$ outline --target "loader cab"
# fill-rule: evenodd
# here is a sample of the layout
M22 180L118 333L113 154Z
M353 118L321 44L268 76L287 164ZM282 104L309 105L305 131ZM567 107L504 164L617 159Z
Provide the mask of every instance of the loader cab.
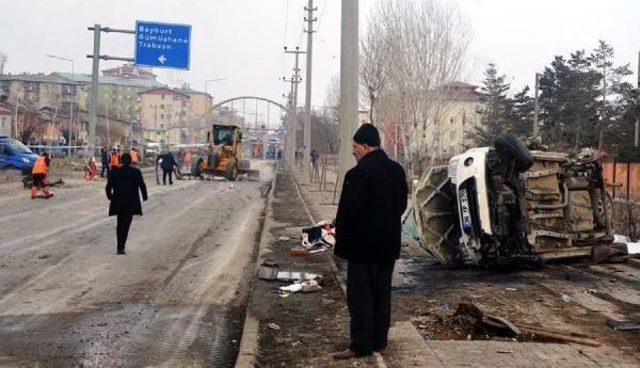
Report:
M242 142L242 134L238 126L214 125L212 130L213 134L213 144L216 145L233 146Z

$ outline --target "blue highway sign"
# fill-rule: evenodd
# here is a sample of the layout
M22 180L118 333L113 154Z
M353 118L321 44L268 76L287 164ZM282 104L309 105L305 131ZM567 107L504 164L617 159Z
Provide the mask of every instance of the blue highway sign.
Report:
M135 64L145 66L180 69L189 69L190 63L190 46L191 26L188 25L141 21L136 21Z

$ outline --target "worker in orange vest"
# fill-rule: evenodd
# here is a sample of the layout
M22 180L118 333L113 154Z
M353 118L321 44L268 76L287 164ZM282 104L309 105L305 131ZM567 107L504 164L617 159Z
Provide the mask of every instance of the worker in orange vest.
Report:
M183 166L186 167L186 171L189 172L191 171L191 165L192 155L189 149L184 152L183 159Z
M33 180L30 189L32 199L36 198L37 194L37 188L41 186L43 193L43 198L49 198L53 196L53 194L49 192L48 187L47 189L48 184L47 180L48 168L50 164L50 159L48 154L46 152L36 158L34 165L32 169L32 176Z
M129 152L130 156L131 154L132 162L132 166L136 167L137 166L138 166L139 159L138 156L138 152L135 148L131 148Z
M114 147L111 152L110 157L109 165L110 169L115 169L120 167L120 158L116 149Z
M97 175L97 165L94 157L92 156L89 161L86 168L85 169L85 179L89 181L92 181Z

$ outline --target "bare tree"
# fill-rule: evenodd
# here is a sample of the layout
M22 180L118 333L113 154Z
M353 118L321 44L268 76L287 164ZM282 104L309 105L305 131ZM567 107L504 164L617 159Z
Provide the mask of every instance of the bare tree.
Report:
M430 153L437 153L440 149L440 137L443 133L442 121L453 98L451 91L446 88L447 84L457 80L464 71L471 32L469 22L456 6L449 3L445 4L437 0L380 0L369 23L375 25L368 30L364 44L375 45L376 50L380 50L375 65L366 65L362 70L376 71L382 68L383 87L376 90L379 118L392 119L403 137L405 161L415 163L419 162ZM365 63L368 55L364 54Z
M327 88L325 99L325 107L323 112L330 120L336 124L338 124L339 120L340 89L340 79L338 73L331 78L331 79Z
M382 38L377 35L380 31L380 26L373 17L369 22L368 29L360 43L360 91L361 99L369 106L369 122L378 126L374 113L379 96L383 92L388 79L387 68L390 58L387 45Z

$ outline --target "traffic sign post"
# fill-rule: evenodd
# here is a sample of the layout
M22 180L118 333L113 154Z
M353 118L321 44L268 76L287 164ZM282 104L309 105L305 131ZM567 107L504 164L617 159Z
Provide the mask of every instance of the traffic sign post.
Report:
M165 68L184 69L189 69L190 63L190 45L191 27L190 25L140 21L136 21L135 62L136 65Z
M93 54L88 54L87 58L93 58L91 89L89 127L89 143L92 153L96 143L95 134L97 123L99 72L99 60L115 60L133 62L137 65L165 68L184 69L188 70L190 65L190 46L191 26L189 25L154 22L136 21L136 30L115 29L97 24L87 29L94 32L94 41ZM116 33L135 34L135 58L109 56L100 54L100 40L102 32L109 33Z

